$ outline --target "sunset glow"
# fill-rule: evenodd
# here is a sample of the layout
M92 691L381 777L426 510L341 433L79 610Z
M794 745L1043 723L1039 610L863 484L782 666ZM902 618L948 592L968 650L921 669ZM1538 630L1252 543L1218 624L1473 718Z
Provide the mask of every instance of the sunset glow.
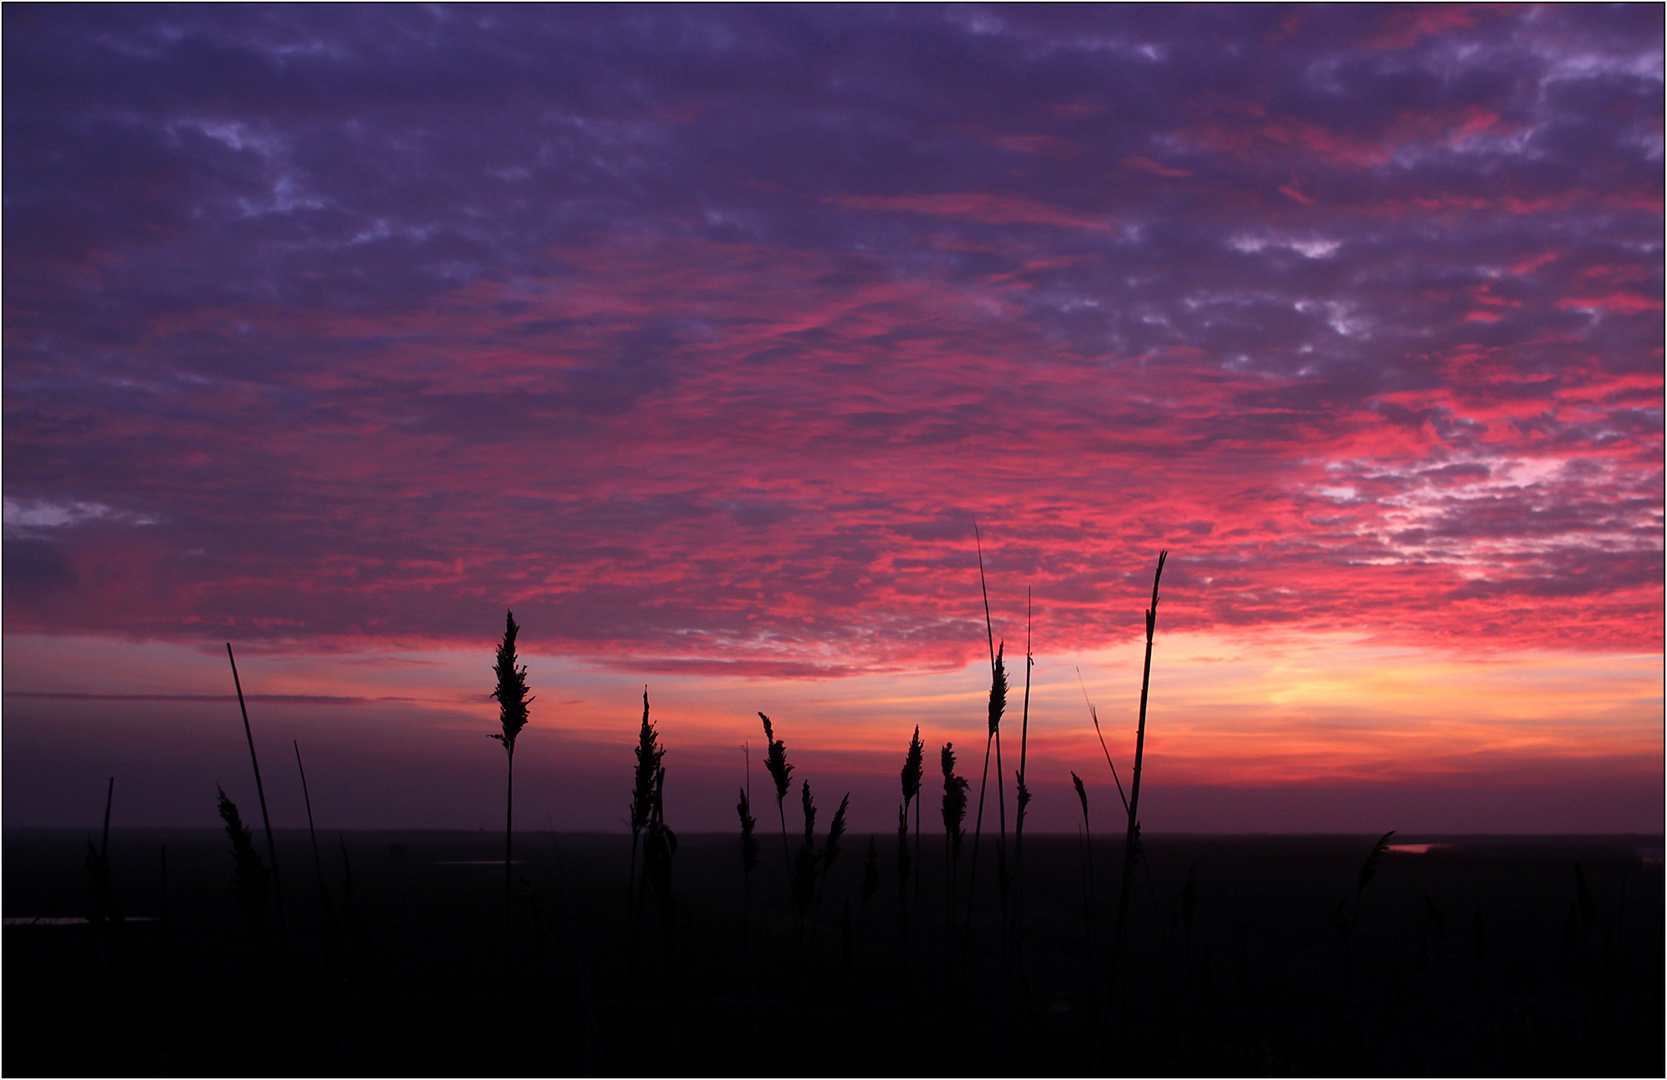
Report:
M233 641L263 739L309 746L340 825L501 827L489 668L506 607L514 610L536 700L516 761L529 827L620 829L644 684L669 749L668 812L687 829L727 829L760 709L776 719L803 773L851 790L854 828L885 828L910 730L978 765L989 674L975 523L1020 722L1028 598L1035 652L1028 746L1040 828L1072 829L1074 769L1108 812L1116 797L1084 700L1093 700L1120 771L1131 757L1143 621L1157 551L1167 547L1147 747L1150 829L1182 831L1658 831L1663 802L1662 9L1558 8L66 9L5 6L4 816L9 824L84 824L101 809L105 776L123 775L131 824L214 824L213 785L246 782L224 642ZM273 812L299 821L286 787Z

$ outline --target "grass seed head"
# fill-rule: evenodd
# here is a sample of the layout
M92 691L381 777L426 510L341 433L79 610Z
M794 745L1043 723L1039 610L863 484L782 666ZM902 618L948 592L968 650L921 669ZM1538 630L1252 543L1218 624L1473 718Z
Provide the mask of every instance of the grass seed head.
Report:
M742 844L741 849L744 873L750 875L759 863L759 845L755 835L756 821L751 814L748 794L744 788L740 788L737 809L740 823Z
M785 742L774 738L772 725L770 720L761 710L758 714L762 721L768 744L766 760L766 766L775 784L778 807L781 805L790 786L790 778L794 767L787 762L785 755Z
M519 629L511 612L506 612L506 627L503 640L497 650L494 670L497 682L492 695L500 704L501 733L492 733L489 737L500 741L509 753L513 753L516 738L528 720L528 706L532 699L527 696L526 666L517 666L516 639Z
M658 745L657 734L649 719L649 701L646 687L643 696L643 712L637 747L633 794L630 811L630 823L634 838L647 826L650 816L655 778L665 751Z
M822 857L824 875L839 855L841 840L846 830L846 817L849 800L848 792L841 801L831 822L824 845Z
M258 931L263 924L270 890L270 875L260 858L249 829L243 824L238 809L222 790L218 789L218 810L231 841L234 866L231 891L254 929Z
M992 669L992 685L990 694L988 728L989 734L994 735L998 730L1005 709L1008 686L1004 662L1004 641L998 649L996 659Z
M905 806L909 806L919 795L923 777L923 758L924 748L920 738L920 730L916 725L901 773L901 783Z
M950 838L952 858L958 857L964 836L963 822L967 811L969 781L963 777L956 776L954 772L956 757L952 743L946 743L939 754L944 780L942 812L945 831Z
M1363 891L1371 881L1375 875L1379 862L1388 849L1388 843L1396 830L1390 830L1381 836L1364 861L1357 881L1357 892Z

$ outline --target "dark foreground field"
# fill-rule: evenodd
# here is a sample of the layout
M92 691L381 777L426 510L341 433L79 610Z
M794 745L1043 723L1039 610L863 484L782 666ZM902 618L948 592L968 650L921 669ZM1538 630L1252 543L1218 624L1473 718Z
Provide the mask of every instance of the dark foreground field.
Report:
M1128 955L1111 1008L1102 1010L1120 847L1098 845L1087 884L1076 837L1026 837L1023 934L1005 994L992 845L984 838L975 915L964 948L946 937L942 837L925 838L918 900L911 880L908 929L900 911L895 836L878 837L880 889L862 901L868 837L849 836L802 931L788 894L780 838L760 828L764 859L752 882L750 958L736 838L684 836L672 864L675 903L668 929L651 894L643 905L633 958L627 916L629 837L519 835L513 957L504 975L501 861L502 837L487 833L345 833L353 901L336 832L319 838L343 945L333 950L305 832L278 838L288 932L271 921L257 937L227 891L232 863L223 832L116 830L109 849L116 898L133 921L109 935L84 924L20 926L13 920L89 912L84 832L7 830L4 842L4 1072L8 1074L484 1074L1464 1074L1661 1075L1663 1071L1663 884L1659 837L1532 839L1448 838L1451 848L1385 855L1364 890L1357 887L1373 837L1254 838L1150 837L1131 912Z

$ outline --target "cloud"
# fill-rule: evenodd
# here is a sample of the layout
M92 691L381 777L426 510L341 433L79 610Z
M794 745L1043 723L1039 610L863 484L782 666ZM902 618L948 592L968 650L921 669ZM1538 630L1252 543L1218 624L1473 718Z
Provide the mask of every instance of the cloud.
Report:
M534 639L623 670L699 670L768 678L957 667L981 646L971 522L981 523L996 598L1011 611L1029 585L1059 642L1087 648L1132 635L1157 547L1174 548L1166 612L1180 627L1337 627L1457 647L1654 648L1661 644L1661 232L1659 10L1623 8L1487 11L1020 9L996 16L833 9L607 11L332 9L41 10L7 24L5 509L7 630L320 643L460 641L511 603Z

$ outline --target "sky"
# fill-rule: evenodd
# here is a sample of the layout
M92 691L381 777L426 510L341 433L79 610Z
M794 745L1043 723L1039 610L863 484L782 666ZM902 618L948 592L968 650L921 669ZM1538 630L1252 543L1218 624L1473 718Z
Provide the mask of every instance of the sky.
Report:
M1165 548L1145 761L1142 824L1150 832L1660 832L1663 814L1663 15L1661 6L85 7L6 3L3 13L3 812L6 825L90 825L115 775L117 824L213 826L216 783L241 802L254 793L224 645L233 642L278 826L304 825L293 752L304 754L320 826L493 828L503 809L491 654L512 609L535 700L516 752L518 818L544 828L623 830L644 687L667 751L667 812L674 829L727 830L767 712L822 803L851 790L853 829L888 829L914 725L928 745L927 806L935 810L945 741L978 784L991 667L978 558L1014 688L1002 734L1008 791L1023 733L1034 828L1071 831L1080 817L1069 774L1083 775L1097 830L1121 813L1088 704L1127 783L1153 571Z

